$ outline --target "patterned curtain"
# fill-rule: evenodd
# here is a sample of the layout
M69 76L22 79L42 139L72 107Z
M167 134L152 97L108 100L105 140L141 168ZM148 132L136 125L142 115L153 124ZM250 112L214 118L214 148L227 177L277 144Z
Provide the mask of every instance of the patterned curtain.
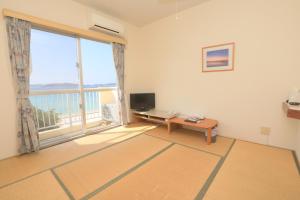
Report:
M30 41L31 25L29 22L9 17L6 17L7 32L8 36L9 50L13 78L15 83L16 94L18 125L18 137L20 141L19 153L27 153L34 152L39 150L39 137L37 127L37 122L36 122L32 106L28 97L29 96L30 58Z
M113 43L113 53L115 66L117 74L118 84L118 94L120 106L121 114L121 120L123 125L124 125L128 124L127 113L126 105L125 101L124 82L124 54L125 46L121 44L115 43Z

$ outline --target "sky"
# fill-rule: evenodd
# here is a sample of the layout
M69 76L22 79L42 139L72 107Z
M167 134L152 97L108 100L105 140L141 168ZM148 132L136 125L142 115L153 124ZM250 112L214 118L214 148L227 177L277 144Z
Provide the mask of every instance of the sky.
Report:
M227 57L229 54L229 49L219 49L221 50L216 50L208 51L207 54L208 57Z
M63 83L79 83L79 78L78 71L76 67L77 57L77 39L72 37L32 29L31 34L31 71L30 84L40 84ZM101 84L116 83L116 74L114 64L111 44L102 43L85 39L80 39L83 70L83 77L84 85L93 84Z

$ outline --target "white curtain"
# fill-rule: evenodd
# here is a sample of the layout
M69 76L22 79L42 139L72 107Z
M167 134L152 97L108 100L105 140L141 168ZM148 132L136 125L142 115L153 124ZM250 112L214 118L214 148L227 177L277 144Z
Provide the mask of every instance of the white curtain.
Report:
M128 124L127 113L126 103L125 101L124 82L124 58L124 54L125 46L121 44L115 43L113 43L113 53L115 66L117 75L118 83L118 94L120 107L121 117L121 121L123 125L124 125Z
M29 95L30 61L30 44L31 26L30 22L25 21L10 17L6 17L7 32L8 36L9 48L9 52L12 70L12 73L15 84L16 94L17 111L18 123L18 137L20 141L19 153L28 153L38 151L40 146L39 141L39 137L37 127L37 120L36 122L32 106L29 99Z

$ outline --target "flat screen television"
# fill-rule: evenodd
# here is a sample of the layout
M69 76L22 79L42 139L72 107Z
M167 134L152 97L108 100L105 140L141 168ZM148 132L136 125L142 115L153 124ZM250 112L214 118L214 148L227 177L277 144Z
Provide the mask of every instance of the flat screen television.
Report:
M155 108L155 93L134 93L130 94L130 108L139 111L147 111L151 109Z

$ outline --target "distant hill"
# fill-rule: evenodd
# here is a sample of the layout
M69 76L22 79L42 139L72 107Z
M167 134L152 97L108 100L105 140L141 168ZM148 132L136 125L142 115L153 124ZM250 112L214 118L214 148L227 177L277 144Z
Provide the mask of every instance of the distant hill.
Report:
M79 88L79 84L69 83L55 83L51 84L31 84L30 86L30 90L55 90L72 89L77 89ZM98 84L88 85L84 85L84 88L91 88L108 87L114 87L117 85L114 83L110 83L106 84Z

